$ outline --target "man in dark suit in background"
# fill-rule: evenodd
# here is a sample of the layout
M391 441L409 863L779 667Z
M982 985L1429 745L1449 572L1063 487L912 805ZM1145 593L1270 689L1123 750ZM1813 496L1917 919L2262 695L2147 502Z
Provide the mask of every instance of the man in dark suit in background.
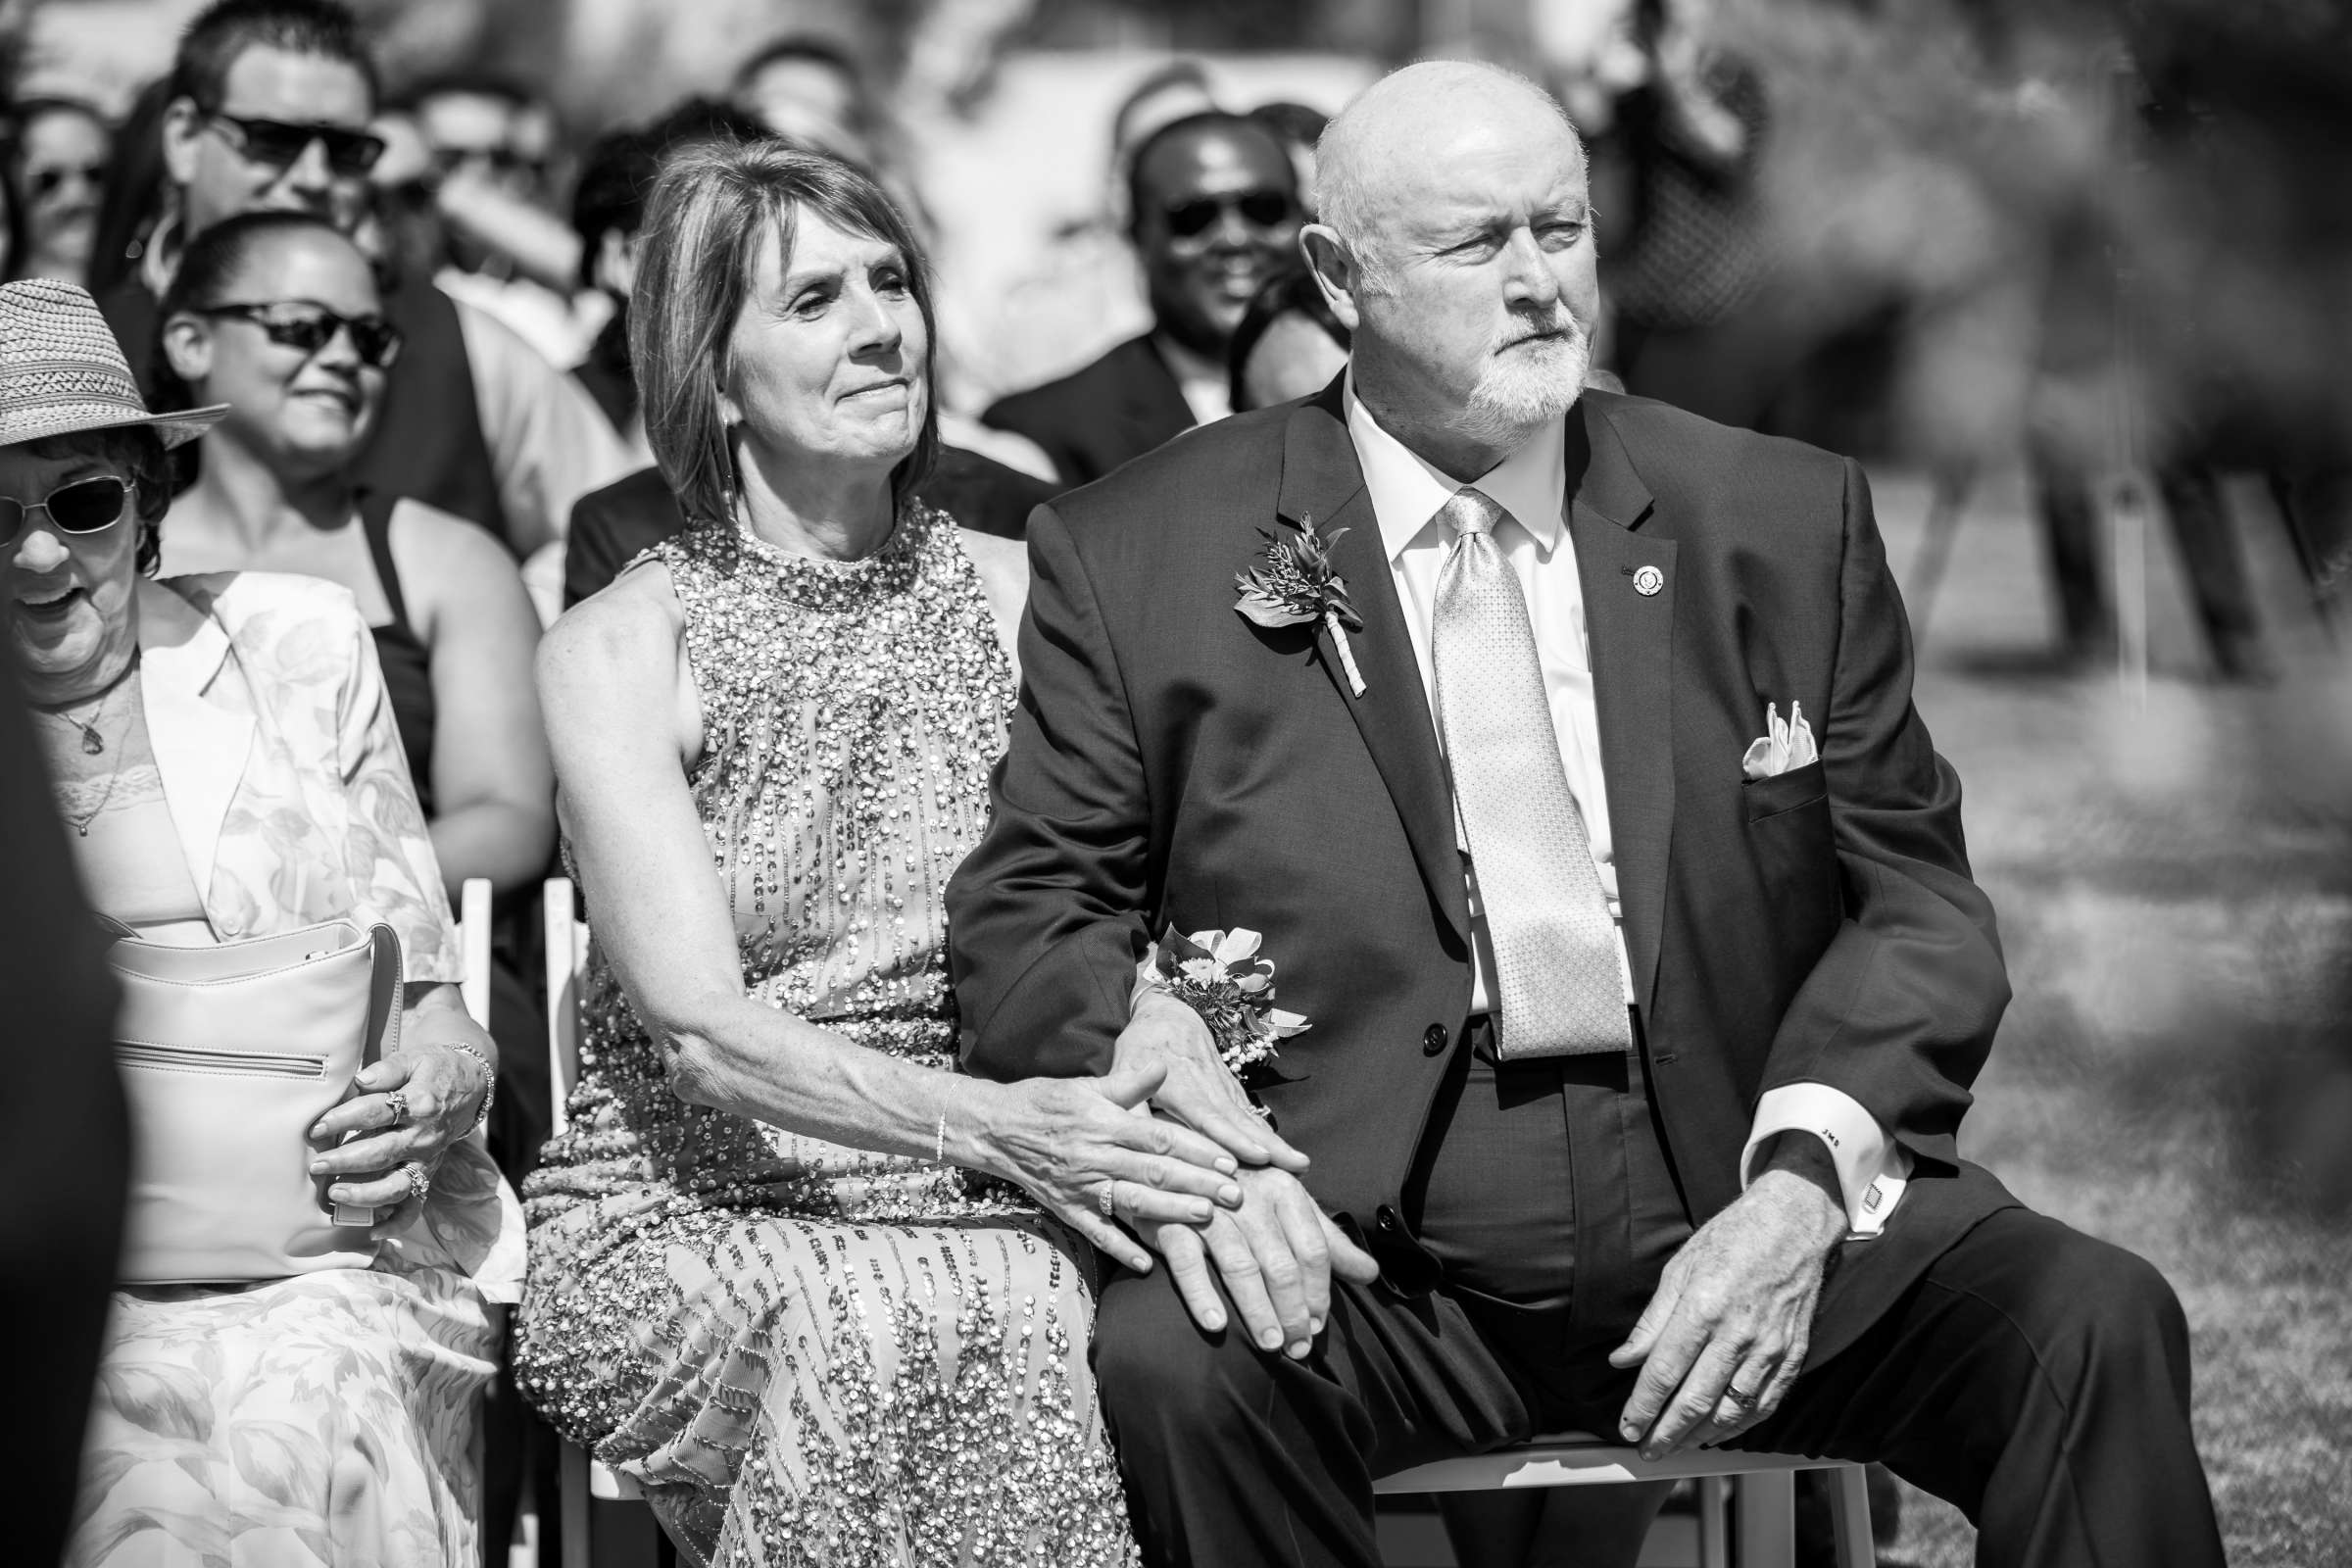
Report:
M1090 482L1185 430L1229 415L1226 347L1256 288L1292 263L1302 209L1294 168L1280 140L1265 126L1244 116L1212 111L1178 119L1150 135L1137 150L1129 174L1129 231L1142 262L1154 326L1068 376L1003 399L985 412L982 422L1026 437L1047 452L1067 486Z
M1371 1484L1380 1474L1569 1427L1616 1434L1657 1456L1696 1443L1881 1461L1969 1513L1988 1565L2218 1568L2219 1534L2189 1427L2187 1327L2172 1291L2144 1261L2030 1211L1957 1151L1958 1125L2009 994L1989 905L1969 877L1955 778L1913 709L1907 629L1857 465L1640 400L1583 390L1598 295L1583 150L1554 103L1492 67L1432 63L1391 75L1340 116L1323 147L1309 256L1354 340L1351 375L1321 394L1190 435L1035 514L1022 695L988 831L948 891L966 1064L992 1078L1164 1065L1154 1107L1214 1135L1243 1160L1241 1209L1143 1233L1169 1266L1103 1285L1095 1360L1148 1562L1375 1566ZM1248 1071L1263 1125L1182 995L1136 979L1151 939L1216 928L1261 932L1283 1004L1311 1025ZM1315 531L1354 610L1333 629L1307 560L1284 596L1301 615L1237 613L1235 574ZM1579 1543L1593 1565L1633 1562L1656 1494Z

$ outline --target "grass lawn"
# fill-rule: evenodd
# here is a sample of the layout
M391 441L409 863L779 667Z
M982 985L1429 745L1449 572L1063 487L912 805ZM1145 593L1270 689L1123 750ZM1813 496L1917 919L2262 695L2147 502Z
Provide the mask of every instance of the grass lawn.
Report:
M2026 1202L2150 1257L2180 1291L2195 1337L2198 1434L2235 1568L2329 1568L2352 1561L2352 686L2320 652L2312 627L2276 609L2295 603L2271 541L2249 533L2290 679L2261 694L2180 678L2198 657L2178 585L2161 568L2151 590L2160 674L2143 708L2107 676L2035 676L2017 656L2048 639L2033 539L2015 496L1992 498L1966 525L1922 656L1921 708L1968 788L1966 816L1977 871L1998 907L2016 996L1963 1136L1966 1152L1995 1169ZM1911 1493L1893 1561L1933 1568L1969 1564L1971 1532L1956 1511ZM1921 497L1900 483L1882 487L1882 515L1900 569Z

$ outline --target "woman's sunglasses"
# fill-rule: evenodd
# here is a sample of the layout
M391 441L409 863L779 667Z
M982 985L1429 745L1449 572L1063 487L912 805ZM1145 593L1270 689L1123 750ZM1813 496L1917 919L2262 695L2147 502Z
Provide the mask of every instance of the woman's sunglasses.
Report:
M88 164L41 167L30 172L26 180L31 196L45 198L53 194L71 180L95 189L102 183L105 170L103 165Z
M314 356L331 343L338 332L348 332L354 351L364 366L386 370L397 361L404 340L399 328L378 316L345 317L321 305L299 301L265 303L235 303L194 308L191 314L208 317L233 317L258 324L271 342Z
M240 117L215 112L208 119L246 159L280 173L300 160L315 141L322 146L328 167L335 174L357 178L368 174L385 150L385 140L371 133L334 125L294 123L271 120Z
M131 480L107 474L81 479L58 487L41 500L27 503L0 497L0 539L13 545L34 512L44 512L60 534L80 536L98 533L121 521L127 513L135 487Z
M1194 237L1205 231L1228 212L1238 212L1247 222L1261 229L1277 227L1296 215L1292 198L1278 191L1253 191L1234 195L1195 199L1167 207L1163 212L1170 233L1177 237Z

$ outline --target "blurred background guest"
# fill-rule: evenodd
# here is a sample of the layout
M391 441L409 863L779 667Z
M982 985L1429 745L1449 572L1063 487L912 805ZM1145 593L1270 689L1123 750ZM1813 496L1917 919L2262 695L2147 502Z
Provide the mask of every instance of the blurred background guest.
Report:
M1249 116L1274 132L1292 159L1298 192L1304 205L1311 211L1315 190L1316 149L1329 118L1321 111L1304 104L1280 100L1261 104L1248 111Z
M441 291L500 320L561 370L577 368L611 312L604 296L580 285L577 243L549 198L551 112L519 82L494 73L472 72L432 76L403 95L404 114L413 123L429 166L418 173L439 222L440 251L429 268ZM379 163L376 186L386 185Z
M1347 367L1351 334L1334 313L1312 275L1302 268L1269 280L1251 297L1233 332L1228 348L1231 408L1235 414L1265 407L1317 393Z
M273 1560L281 1539L325 1561L473 1560L479 1395L494 1373L499 1337L490 1302L512 1298L519 1261L513 1199L468 1134L490 1096L497 1049L461 1004L455 932L368 632L347 590L306 578L238 572L155 579L172 487L165 447L194 437L221 409L149 415L92 300L72 285L31 280L0 286L0 507L12 520L0 595L8 653L39 716L39 743L91 904L151 942L190 947L289 932L328 919L389 923L400 936L409 987L396 1049L359 1073L358 1093L318 1121L311 1169L328 1178L327 1200L377 1208L375 1265L221 1286L127 1286L115 1291L76 1514L76 1563L129 1564L168 1555ZM267 1509L250 1505L256 1471L271 1476Z
M514 563L483 530L411 497L364 486L356 472L403 346L364 257L331 223L306 213L258 212L222 220L190 242L162 304L160 409L224 404L228 412L200 441L198 478L176 503L163 565L172 575L239 570L300 573L349 589L366 620L445 890L454 901L466 879L488 879L497 897L527 903L549 866L555 832L553 779L529 670L540 627ZM504 1064L490 1146L512 1181L520 1182L548 1126L543 1015L510 954L493 960L491 1023Z
M581 284L598 292L610 303L605 321L574 372L644 466L653 462L628 353L628 298L634 281L636 252L647 200L665 158L676 150L713 139L755 140L768 133L765 122L741 107L710 98L694 96L645 124L610 130L587 149L572 196L570 220L578 248Z
M1748 305L1767 276L1769 257L1760 205L1767 110L1761 74L1713 35L1710 0L1565 0L1540 9L1538 37L1558 94L1588 145L1604 288L1611 309L1608 360L1629 392L1665 401L1724 422L1754 427L1767 413L1788 366L1772 353Z
M118 288L141 259L162 210L166 172L162 149L162 122L174 96L169 74L140 87L116 124L93 222L93 238L84 283L101 300Z
M1172 121L1145 137L1134 151L1129 181L1130 237L1141 260L1153 326L1065 377L999 401L982 416L985 423L1025 436L1045 451L1066 486L1087 483L1196 425L1232 413L1227 353L1234 328L1256 289L1292 263L1303 211L1292 157L1272 129L1246 116L1210 110Z
M869 168L876 164L878 117L858 62L842 46L817 35L795 33L776 38L749 56L736 73L731 94L733 106L776 134L800 145L820 149Z
M112 128L101 111L82 100L61 97L38 97L17 102L9 118L14 123L7 142L8 172L20 197L22 215L13 275L49 277L80 284L85 281L94 240L99 198L111 151Z
M348 232L362 224L371 194L368 179L385 145L368 127L376 107L376 73L350 13L332 0L216 0L191 22L178 49L161 130L166 174L160 212L137 265L101 302L122 341L152 343L158 303L184 245L215 222L248 210L294 209L315 213ZM560 538L576 496L625 470L627 457L585 396L509 329L442 294L427 275L395 279L386 306L406 344L359 473L372 488L398 491L490 528L520 558Z

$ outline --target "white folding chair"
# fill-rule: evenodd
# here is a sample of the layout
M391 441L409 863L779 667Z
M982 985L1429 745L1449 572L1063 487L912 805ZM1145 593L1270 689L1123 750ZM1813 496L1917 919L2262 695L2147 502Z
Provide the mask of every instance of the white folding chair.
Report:
M552 1134L560 1137L567 1127L567 1098L579 1078L579 1017L589 947L589 927L576 918L573 883L568 878L553 878L543 885L543 912ZM616 1502L642 1499L642 1493L635 1483L592 1459L585 1449L564 1440L559 1456L559 1503L564 1568L589 1568L591 1499Z
M1875 1561L1865 1471L1858 1465L1796 1456L1711 1449L1688 1450L1651 1462L1635 1450L1582 1433L1554 1435L1492 1453L1426 1464L1377 1480L1376 1494L1458 1492L1694 1479L1698 1485L1700 1566L1708 1568L1794 1568L1794 1472L1808 1468L1837 1471L1831 1499L1838 1568L1873 1568ZM1727 1488L1731 1493L1733 1520L1727 1530L1724 1505Z
M476 1024L487 1030L490 1018L491 922L492 884L485 878L468 878L462 885L459 912L459 931L462 965L461 995L466 1010Z

